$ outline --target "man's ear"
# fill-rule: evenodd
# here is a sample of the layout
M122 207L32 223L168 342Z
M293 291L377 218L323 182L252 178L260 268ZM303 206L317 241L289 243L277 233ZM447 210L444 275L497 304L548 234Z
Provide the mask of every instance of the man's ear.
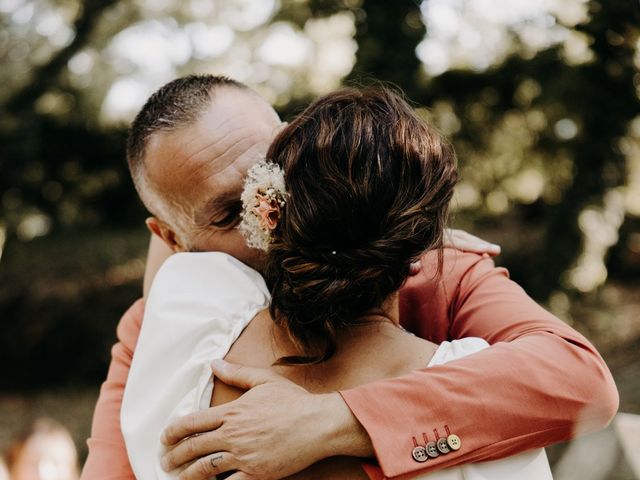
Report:
M182 252L187 251L182 244L182 243L172 228L161 220L155 217L148 217L145 222L150 232L162 239L169 248L174 252Z

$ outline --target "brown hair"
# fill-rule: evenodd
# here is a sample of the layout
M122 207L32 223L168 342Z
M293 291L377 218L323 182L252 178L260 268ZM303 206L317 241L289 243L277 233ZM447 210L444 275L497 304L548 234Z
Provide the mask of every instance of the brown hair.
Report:
M314 102L294 121L282 130L270 147L267 157L283 168L289 197L269 252L265 276L272 292L271 313L276 322L285 328L303 354L280 359L280 364L313 364L328 360L335 352L338 332L341 328L362 323L361 316L381 304L400 287L408 275L411 262L427 249L440 248L448 213L448 206L457 178L455 154L450 146L434 128L423 122L399 94L384 88L349 89L332 93Z

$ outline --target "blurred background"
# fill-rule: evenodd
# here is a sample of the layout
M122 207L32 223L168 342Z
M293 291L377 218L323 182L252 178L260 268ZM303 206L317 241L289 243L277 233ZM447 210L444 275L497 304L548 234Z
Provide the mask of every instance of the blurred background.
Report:
M456 195L454 224L504 247L498 260L535 299L596 343L616 377L621 396L621 411L640 414L640 3L636 0L396 0L0 0L0 395L0 448L7 446L39 417L51 417L70 430L82 461L99 384L105 376L120 314L140 295L148 235L144 226L145 213L128 176L123 148L127 125L152 91L177 76L195 72L223 73L248 84L272 103L284 119L289 118L316 97L347 83L379 79L395 83L414 101L419 112L452 139L460 159L462 177ZM602 473L562 477L562 459L571 457L572 446L561 445L549 451L559 478L639 478L623 447L611 454Z

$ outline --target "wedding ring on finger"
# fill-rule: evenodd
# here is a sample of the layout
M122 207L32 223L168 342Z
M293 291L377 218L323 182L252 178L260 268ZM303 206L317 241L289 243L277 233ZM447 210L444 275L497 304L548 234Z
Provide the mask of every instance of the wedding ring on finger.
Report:
M208 457L209 462L212 468L215 470L218 468L218 463L222 462L223 457L223 453L216 453L218 454L213 454Z
M184 480L204 478L203 475L208 478L214 475L218 475L235 470L236 468L233 455L228 452L216 452L200 459L188 467L180 474L179 478Z

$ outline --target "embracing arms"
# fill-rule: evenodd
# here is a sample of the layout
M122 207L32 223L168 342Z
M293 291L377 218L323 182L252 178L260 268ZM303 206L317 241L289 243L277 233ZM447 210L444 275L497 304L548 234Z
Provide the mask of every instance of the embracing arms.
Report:
M368 456L374 453L386 477L411 475L469 462L497 459L574 437L582 433L604 427L614 415L618 404L617 391L607 367L593 347L585 338L537 305L488 258L446 250L443 277L435 282L432 277L434 253L424 258L422 272L410 280L402 292L402 317L406 326L421 336L437 342L476 335L493 343L492 347L472 356L396 378L358 387L341 393L353 416L344 414L345 405L330 396L319 402L314 394L305 396L271 375L244 368L236 369L232 375L223 371L216 372L225 382L243 387L255 387L235 402L180 420L168 429L169 461L178 465L210 452L228 451L236 468L245 473L237 479L278 478L278 472L292 473L323 457L339 455ZM462 448L420 464L411 457L415 442L423 444L423 433L429 438L446 435L446 428L461 438ZM278 414L260 415L268 398L277 399ZM190 454L177 442L188 435L211 430L215 432L188 439ZM223 433L232 430L235 438L230 442ZM279 452L297 452L288 458ZM188 478L207 478L196 474ZM376 469L367 469L373 477Z
M422 468L435 469L468 461L495 459L581 434L575 427L594 429L607 425L617 406L617 394L609 373L598 354L582 336L540 308L489 259L467 254L453 256L449 250L442 282L435 282L423 273L411 279L403 292L403 319L407 327L432 340L470 336L482 336L495 346L472 357L402 377L343 392L344 402L339 394L333 394L328 401L316 402L310 393L307 397L293 396L285 385L269 378L243 396L244 410L225 417L231 407L221 406L199 413L198 422L188 418L175 428L180 437L217 428L214 419L223 417L227 427L237 432L226 450L238 453L240 470L264 469L270 474L261 478L276 478L284 465L291 474L320 458L337 455L371 456L375 452L387 476L416 473ZM129 364L142 317L142 306L139 302L123 317L119 330L120 343L114 347L112 364L96 408L88 461L83 472L83 479L127 478L128 461L119 427L119 409ZM436 428L442 436L444 424L461 437L464 446L458 451L420 465L411 459L412 437ZM263 423L253 425L259 429L268 418L277 424L277 429L263 430L262 442L251 441L253 464L238 452L244 447L238 421L252 413ZM221 450L213 443L206 443L210 436L193 437L194 453L176 460L178 464ZM262 415L265 396L274 396L284 414L278 418ZM282 446L277 451L300 451L295 459L278 456L272 445ZM224 380L233 384L234 373ZM311 442L309 449L299 449ZM322 442L330 436L333 442ZM429 271L428 262L423 271Z
M390 477L437 469L468 462L492 460L569 439L606 426L617 410L618 395L609 370L595 349L584 337L533 302L520 287L509 279L506 269L496 268L490 258L447 250L442 281L436 284L430 281L436 256L425 257L423 272L409 280L402 293L401 318L417 335L436 341L474 336L486 339L492 347L469 357L394 379L363 386L342 393L344 399L371 437L377 458L385 474ZM421 445L424 432L429 438L446 435L446 427L461 438L462 448L420 464L411 457L414 436ZM448 322L432 321L436 318L449 318Z
M120 409L125 385L133 354L142 323L143 313L143 300L138 300L123 316L118 326L118 341L112 349L112 358L107 377L102 386L95 410L91 435L88 441L89 455L82 472L82 480L115 479L134 478L127 456L126 450L120 427ZM157 236L151 235L144 282L144 290L145 298L156 272L161 265L173 252ZM480 251L498 253L499 248L460 230L451 230L448 234L448 242L463 250ZM349 410L339 396L335 394L337 402L347 413L354 427L350 434L343 438L344 442L352 445L364 455L372 454L371 443L366 433L354 419Z

